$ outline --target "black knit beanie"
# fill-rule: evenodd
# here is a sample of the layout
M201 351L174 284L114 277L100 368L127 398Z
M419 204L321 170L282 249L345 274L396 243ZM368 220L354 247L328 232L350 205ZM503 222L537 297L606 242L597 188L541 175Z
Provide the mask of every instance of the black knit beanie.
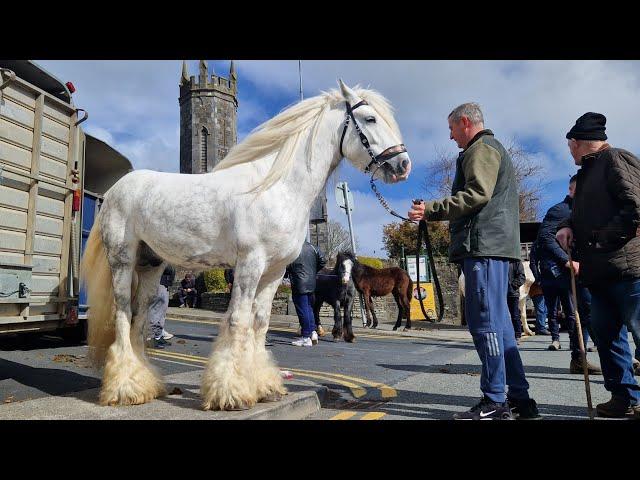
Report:
M566 135L566 139L587 140L596 140L603 141L607 139L605 132L606 117L600 113L588 112L577 119L576 123Z

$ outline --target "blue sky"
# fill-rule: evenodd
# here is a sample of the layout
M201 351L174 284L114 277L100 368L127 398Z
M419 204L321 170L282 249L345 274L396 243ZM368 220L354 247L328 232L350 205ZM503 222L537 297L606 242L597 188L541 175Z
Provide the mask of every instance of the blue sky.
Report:
M640 61L338 61L303 61L303 84L305 98L335 87L338 77L350 85L358 84L380 91L391 103L414 165L409 181L395 185L381 185L380 189L396 211L403 213L409 208L411 197L427 198L424 187L427 164L434 159L437 149L456 154L458 149L449 138L446 117L455 106L468 101L478 101L483 109L486 127L492 129L500 141L514 140L536 156L543 167L546 187L542 201L542 212L565 196L568 177L577 170L568 152L565 135L578 117L589 110L607 115L607 132L611 144L640 153L640 137L637 133L636 109L640 102ZM72 81L77 90L73 97L75 105L89 111L89 120L82 125L86 131L106 141L130 159L135 167L177 172L179 168L179 128L178 85L183 61L47 61L36 61L63 81ZM238 136L240 141L254 128L299 99L298 60L242 60L236 62L239 85ZM355 198L354 223L361 254L383 256L381 226L394 220L381 207L369 189L368 178L345 162L327 187L329 217L346 225L346 216L336 207L334 194L335 182L347 180ZM208 60L210 71L228 77L229 60ZM198 75L198 60L188 60L189 75Z

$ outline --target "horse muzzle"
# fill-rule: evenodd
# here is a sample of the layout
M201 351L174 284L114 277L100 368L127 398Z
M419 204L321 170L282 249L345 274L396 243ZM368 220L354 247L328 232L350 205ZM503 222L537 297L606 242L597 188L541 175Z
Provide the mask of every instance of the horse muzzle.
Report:
M384 165L383 170L385 174L385 183L395 183L403 181L407 179L411 171L412 165L410 158L405 153L395 159L387 162Z

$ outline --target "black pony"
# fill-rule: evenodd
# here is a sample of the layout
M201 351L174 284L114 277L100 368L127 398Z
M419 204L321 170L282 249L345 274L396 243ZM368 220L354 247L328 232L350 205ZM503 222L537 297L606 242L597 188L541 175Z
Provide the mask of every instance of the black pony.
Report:
M337 257L336 264L333 270L319 272L317 276L315 294L314 313L317 330L321 330L319 311L325 301L332 306L334 311L334 326L331 334L336 340L342 336L346 342L354 342L354 337L352 329L352 318L351 314L356 290L351 273L356 258L349 252L340 252ZM340 307L343 307L344 315L344 326L340 313Z

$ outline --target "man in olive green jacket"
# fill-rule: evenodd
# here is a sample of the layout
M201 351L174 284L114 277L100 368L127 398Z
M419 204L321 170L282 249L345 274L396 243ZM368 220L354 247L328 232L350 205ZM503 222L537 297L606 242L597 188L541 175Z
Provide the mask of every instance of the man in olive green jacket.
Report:
M450 261L461 263L465 278L465 314L475 345L483 366L481 376L481 389L484 395L480 402L469 411L454 415L454 419L511 419L513 414L522 419L540 418L535 401L528 396L528 385L517 346L507 304L509 259L520 260L519 211L517 184L510 156L490 130L484 128L484 121L479 105L475 103L466 103L453 110L448 118L450 136L462 150L458 157L451 196L439 200L424 202L413 206L408 217L413 220L450 221ZM505 378L509 389L506 393Z

